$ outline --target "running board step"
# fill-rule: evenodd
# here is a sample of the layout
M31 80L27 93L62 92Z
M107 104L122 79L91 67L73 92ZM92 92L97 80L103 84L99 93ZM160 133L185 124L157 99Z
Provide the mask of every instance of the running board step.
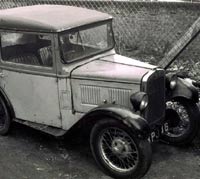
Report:
M30 127L35 129L46 133L54 136L57 137L64 136L62 135L66 134L67 131L62 129L50 126L48 126L44 124L40 124L32 122L19 119L15 119L13 120L19 123Z

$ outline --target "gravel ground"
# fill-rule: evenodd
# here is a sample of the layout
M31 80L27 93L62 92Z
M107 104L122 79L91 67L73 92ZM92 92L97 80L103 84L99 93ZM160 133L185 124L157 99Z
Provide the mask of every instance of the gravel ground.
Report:
M11 134L5 137L0 137L0 179L111 179L100 171L92 157L89 147L79 137L72 134L68 135L65 139L56 139L53 137L19 124L14 124ZM192 145L185 148L177 148L160 143L153 144L153 162L151 168L144 178L145 179L200 179L200 137L194 140Z

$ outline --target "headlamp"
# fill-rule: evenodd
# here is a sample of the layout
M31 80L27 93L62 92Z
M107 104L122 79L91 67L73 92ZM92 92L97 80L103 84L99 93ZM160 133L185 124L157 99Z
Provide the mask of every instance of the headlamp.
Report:
M176 74L172 73L170 73L166 75L166 86L167 88L172 90L176 88L177 82L177 78L178 78Z
M177 82L177 76L175 75L173 75L170 80L170 89L172 89L172 90L176 88Z
M135 110L136 111L140 111L138 110L143 111L148 105L148 97L146 93L144 92L137 92L133 94L132 94L130 98L131 104L132 102L133 107Z
M140 110L143 111L148 105L148 96L145 94L142 99L140 105Z

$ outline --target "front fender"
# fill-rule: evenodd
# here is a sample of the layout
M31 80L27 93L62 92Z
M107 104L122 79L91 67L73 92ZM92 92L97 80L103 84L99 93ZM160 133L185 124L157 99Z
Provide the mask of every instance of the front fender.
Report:
M106 105L103 105L93 109L86 114L83 118L88 119L86 118L95 119L100 119L104 117L108 117L113 118L120 121L133 131L136 136L140 138L144 138L146 139L149 137L150 133L150 128L146 120L139 115L134 113L130 110L122 106L118 105L115 105L110 104Z
M198 103L199 99L198 92L198 90L192 85L193 84L184 79L178 77L177 80L177 84L175 89L170 91L171 92L167 93L171 95L168 95L168 100L172 99L173 98L178 98L180 97L185 98L194 102L194 103Z

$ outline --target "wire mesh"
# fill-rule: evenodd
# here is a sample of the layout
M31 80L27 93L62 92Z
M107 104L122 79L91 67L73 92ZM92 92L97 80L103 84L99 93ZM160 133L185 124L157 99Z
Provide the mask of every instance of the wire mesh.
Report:
M93 9L111 14L114 18L113 24L116 42L116 51L120 54L157 65L160 60L164 57L175 44L185 33L200 15L200 3L188 2L176 3L178 2L154 2L146 0L147 1L105 0L1 0L0 3L2 9L20 6L40 4L56 4L69 5L90 8L88 9ZM172 64L173 69L187 69L193 77L200 76L198 70L200 66L199 62L200 54L199 46L200 42L199 35L177 59L177 61Z

